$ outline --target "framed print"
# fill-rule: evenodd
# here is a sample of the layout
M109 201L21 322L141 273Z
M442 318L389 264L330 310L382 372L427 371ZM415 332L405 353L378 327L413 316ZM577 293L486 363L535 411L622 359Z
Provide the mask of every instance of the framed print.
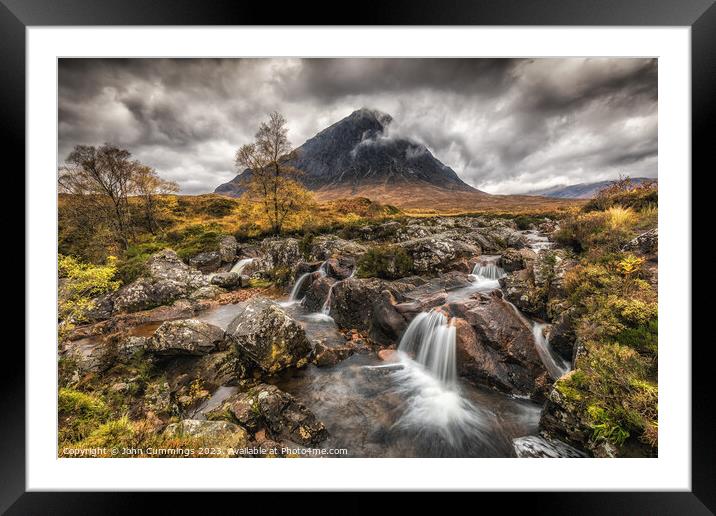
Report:
M553 512L590 513L584 504L640 512L710 513L714 508L711 434L701 414L710 409L706 349L691 339L691 177L710 149L706 128L712 117L714 2L621 3L487 2L446 8L431 2L358 13L349 27L326 20L304 27L292 12L236 14L221 2L209 8L190 2L146 4L3 2L2 60L7 71L2 100L7 144L15 156L23 147L26 176L26 365L7 374L3 402L8 416L3 507L11 513L76 511L84 496L66 491L104 491L90 499L96 507L130 508L117 491L542 491L539 504Z

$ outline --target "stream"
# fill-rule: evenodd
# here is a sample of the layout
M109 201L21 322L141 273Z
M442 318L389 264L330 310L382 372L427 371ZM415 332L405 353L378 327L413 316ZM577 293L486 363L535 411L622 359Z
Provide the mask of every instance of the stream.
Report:
M271 379L271 383L300 400L325 424L330 436L321 446L327 448L346 448L349 457L578 457L582 454L563 443L547 440L538 435L541 404L469 384L455 374L455 332L444 316L434 311L418 315L405 331L393 361L383 362L375 353L355 354L335 366L319 368L312 364L300 370L289 370ZM320 312L307 312L296 295L307 276L298 277L288 300L279 303L302 325L312 343L320 342L329 347L343 344L345 339L330 316L330 293ZM500 288L499 279L506 274L497 264L499 256L481 256L470 276L471 285L448 291L448 302L466 299L476 292L488 292ZM570 367L553 353L543 332L544 322L529 319L515 308L519 315L532 328L537 350L551 376L558 378ZM223 305L199 314L197 318L225 328L233 318L236 305ZM230 387L222 387L195 412L196 417L218 405L233 392ZM545 236L529 231L524 233L531 248L537 252L552 245Z

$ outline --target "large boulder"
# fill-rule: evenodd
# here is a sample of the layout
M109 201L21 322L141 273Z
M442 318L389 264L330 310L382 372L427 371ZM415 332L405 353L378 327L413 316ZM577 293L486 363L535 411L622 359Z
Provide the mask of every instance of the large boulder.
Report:
M451 322L456 328L457 363L458 373L474 382L491 386L510 394L529 395L539 399L544 397L546 388L549 382L549 375L536 350L532 330L528 322L496 293L488 295L480 293L468 300L445 305L442 309L452 317Z
M346 240L333 235L321 235L312 239L308 251L308 257L312 260L326 260L332 257L338 256L353 257L354 259L364 254L367 250L365 246L350 240Z
M229 235L222 238L219 242L219 246L218 251L220 255L222 263L233 263L237 257L238 247L238 242L234 236Z
M211 284L218 286L222 288L230 290L238 288L242 286L242 282L241 275L235 272L224 272L214 274L211 279Z
M526 248L520 249L508 248L501 256L497 264L507 272L513 272L527 268L530 262L534 261L537 257L536 253L530 249Z
M574 353L575 343L577 339L575 327L576 312L574 308L570 308L561 313L549 328L547 336L551 347L564 359L568 361L572 361L574 357Z
M323 423L316 418L314 414L294 397L272 385L260 384L246 392L237 394L228 399L221 407L209 415L210 419L221 418L229 418L253 433L263 428L273 439L285 439L306 446L315 446L327 438L328 434Z
M350 278L335 283L332 288L330 303L330 314L339 326L345 328L353 328L363 331L369 331L372 317L372 306L374 301L386 287L386 282L375 278L360 279L356 278Z
M309 312L317 312L321 310L336 280L327 276L321 272L314 272L301 287L298 297L303 293L303 305Z
M273 374L288 367L304 365L313 349L301 325L296 321L277 303L262 297L255 297L237 306L237 315L228 326L226 333L227 337L234 346L238 355L247 357L268 374Z
M369 336L374 341L383 345L398 343L405 330L414 317L420 313L442 305L447 301L448 294L444 290L430 293L415 299L405 298L412 293L400 294L390 290L383 290L372 305L372 317Z
M268 268L284 267L293 268L297 262L301 259L301 254L298 240L294 238L279 238L272 237L263 240L261 244L261 251L263 252L267 267Z
M460 259L473 257L478 255L482 252L478 246L457 240L449 233L442 233L431 236L409 240L398 244L412 258L414 271L418 274L432 274L453 269Z
M516 271L500 279L500 285L504 293L504 297L522 311L528 314L543 317L546 311L546 292L536 286L533 273L531 268Z
M165 249L156 253L149 258L146 265L149 278L156 281L169 280L183 284L189 289L195 289L208 284L207 278L198 270L185 264L173 250L169 249Z
M186 283L172 279L140 278L134 282L124 286L115 293L112 298L113 313L122 312L132 312L144 310L171 303L176 300L187 296L192 289ZM199 284L197 288L204 286Z
M207 251L198 254L192 257L188 261L189 265L196 268L204 273L210 273L215 271L222 265L222 258L219 251Z
M205 322L192 319L181 320L164 322L154 333L147 345L147 350L154 354L164 356L191 355L199 356L222 349L224 344L224 331L220 328Z

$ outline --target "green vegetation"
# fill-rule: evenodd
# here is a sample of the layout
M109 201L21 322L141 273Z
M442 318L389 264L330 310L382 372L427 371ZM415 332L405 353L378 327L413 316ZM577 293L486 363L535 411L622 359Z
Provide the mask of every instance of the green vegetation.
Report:
M649 278L645 257L622 251L624 245L641 231L656 225L656 186L641 186L632 188L627 180L599 194L596 200L563 220L558 236L559 242L569 245L580 254L581 263L566 274L565 283L568 304L577 308L576 335L582 350L575 365L575 371L558 381L555 387L591 426L593 442L607 441L618 447L640 443L655 453L658 441L658 406L657 361L658 326L657 293Z
M357 277L376 277L384 279L396 279L408 276L413 272L413 261L403 248L395 246L376 246L369 249L364 255L360 257L357 263L358 270Z
M110 256L106 265L94 265L81 262L73 257L60 254L58 258L58 274L59 278L58 299L58 315L60 336L71 330L78 323L85 322L87 313L94 307L93 298L115 290L119 287L119 282L114 279L117 272L116 259Z

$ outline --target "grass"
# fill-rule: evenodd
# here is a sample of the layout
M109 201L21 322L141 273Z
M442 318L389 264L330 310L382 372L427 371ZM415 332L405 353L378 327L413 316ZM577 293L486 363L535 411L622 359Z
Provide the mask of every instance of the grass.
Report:
M658 444L658 386L657 382L658 332L657 292L648 280L644 257L621 251L622 246L641 232L655 227L658 219L655 185L629 189L626 183L601 193L596 199L569 214L562 222L556 240L577 252L581 263L566 274L564 281L568 304L576 309L576 333L583 350L575 365L575 370L558 381L554 387L589 426L594 444L605 441L619 448L637 444L650 450L649 454L655 455Z

